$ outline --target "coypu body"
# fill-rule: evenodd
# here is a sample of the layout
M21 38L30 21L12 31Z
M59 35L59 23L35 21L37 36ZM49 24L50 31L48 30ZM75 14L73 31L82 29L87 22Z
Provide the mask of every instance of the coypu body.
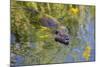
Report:
M64 45L68 45L69 43L69 39L68 30L66 30L66 28L59 23L55 18L47 16L43 16L45 17L40 18L40 23L41 25L49 28L52 29L53 32L55 36L54 40L57 42L64 44Z

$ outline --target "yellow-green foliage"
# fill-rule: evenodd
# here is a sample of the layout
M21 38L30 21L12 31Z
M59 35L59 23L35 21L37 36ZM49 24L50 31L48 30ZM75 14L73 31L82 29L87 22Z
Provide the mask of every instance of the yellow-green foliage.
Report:
M90 46L86 46L85 50L84 48L83 57L88 61L89 60L91 52L91 47Z

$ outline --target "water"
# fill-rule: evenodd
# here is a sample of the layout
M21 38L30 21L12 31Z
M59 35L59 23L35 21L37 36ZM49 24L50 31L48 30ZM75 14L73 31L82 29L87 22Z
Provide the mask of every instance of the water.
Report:
M90 19L91 16L90 13L87 13L87 18L86 16L87 20L85 20L85 24L86 22L85 27L84 29L83 24L81 27L80 25L79 36L78 36L81 40L80 45L82 45L76 48L73 48L72 51L73 52L75 53L76 51L77 55L76 59L79 59L77 60L76 61L76 62L85 61L87 60L82 56L84 49L87 45L89 46L90 46L91 50L90 56L88 61L94 61L95 59L95 20L94 19ZM73 54L72 53L68 53L70 54L66 56L65 62L75 62L75 58L74 60L73 58ZM88 10L88 12L89 12L89 11ZM88 44L87 44L87 43L88 43Z

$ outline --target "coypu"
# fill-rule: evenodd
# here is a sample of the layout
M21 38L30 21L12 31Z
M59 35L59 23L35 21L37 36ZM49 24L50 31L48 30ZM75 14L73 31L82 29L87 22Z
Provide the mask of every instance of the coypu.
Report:
M49 28L52 29L53 33L55 34L55 38L54 38L56 42L59 42L65 45L68 45L69 43L69 38L68 31L65 26L61 25L55 18L51 17L50 17L47 15L44 16L40 18L40 23L41 25Z

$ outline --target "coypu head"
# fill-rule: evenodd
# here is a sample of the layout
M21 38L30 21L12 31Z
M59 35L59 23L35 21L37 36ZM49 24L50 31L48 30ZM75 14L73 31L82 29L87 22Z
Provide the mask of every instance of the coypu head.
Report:
M55 41L61 43L65 45L68 45L69 43L69 37L67 28L63 25L60 24L55 18L47 17L42 17L40 20L41 25L46 27L50 28L55 36Z
M56 32L55 30L55 41L58 42L59 42L65 45L69 45L69 38L70 40L68 33L66 33L61 30L57 30Z

